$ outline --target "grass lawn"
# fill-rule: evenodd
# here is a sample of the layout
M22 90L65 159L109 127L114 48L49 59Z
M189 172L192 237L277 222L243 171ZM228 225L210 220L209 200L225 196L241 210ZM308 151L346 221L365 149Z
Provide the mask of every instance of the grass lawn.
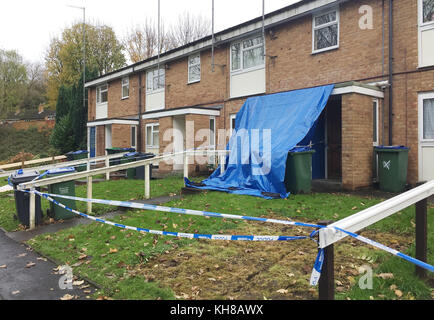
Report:
M198 240L193 240L145 234L94 223L86 226L80 226L55 233L42 235L27 242L36 250L52 258L60 264L67 263L73 267L75 275L80 275L92 280L103 287L93 296L123 299L317 299L317 288L309 287L309 279L317 251L315 243L310 240L264 243ZM335 245L336 299L432 299L433 276L424 282L414 276L414 265L350 238L346 238ZM197 195L191 195L169 202L168 206L254 216L281 218L314 223L324 219L339 220L384 200L343 194L324 194L292 195L287 199L272 200L215 192L207 192ZM127 225L168 231L198 233L261 235L308 235L312 229L234 220L189 216L170 213L130 210L112 220ZM368 228L362 234L391 247L414 256L414 208L410 207ZM138 182L137 191L127 190L118 180L101 184L101 190L94 189L94 197L126 200L142 196L142 182ZM153 196L169 192L178 192L183 180L176 177L153 181ZM373 289L360 290L358 285L359 269L364 264L374 270ZM430 231L428 247L428 262L434 263L434 237ZM433 227L433 217L434 207L429 208L429 228ZM111 209L101 206L101 212Z

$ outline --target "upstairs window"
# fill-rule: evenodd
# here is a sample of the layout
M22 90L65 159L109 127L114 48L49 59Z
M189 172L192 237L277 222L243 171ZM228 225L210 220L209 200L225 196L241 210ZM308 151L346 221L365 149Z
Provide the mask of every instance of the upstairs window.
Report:
M312 33L313 37L313 53L315 53L333 49L338 48L339 44L339 13L337 9L324 13L318 14L313 17L313 29Z
M262 66L264 66L265 60L265 51L264 40L261 34L260 35L240 41L231 45L231 71L240 71Z
M157 69L151 70L147 72L147 92L159 91L163 91L165 87L165 72L164 68L160 68L159 70Z
M105 85L98 86L96 92L97 97L96 98L97 104L100 104L107 103L108 99L108 87L106 83Z
M126 77L122 79L122 99L128 98L129 96L129 79L130 78Z
M434 0L422 0L422 23L434 23Z
M199 82L201 78L201 66L200 53L197 54L189 57L188 60L188 83L190 83Z

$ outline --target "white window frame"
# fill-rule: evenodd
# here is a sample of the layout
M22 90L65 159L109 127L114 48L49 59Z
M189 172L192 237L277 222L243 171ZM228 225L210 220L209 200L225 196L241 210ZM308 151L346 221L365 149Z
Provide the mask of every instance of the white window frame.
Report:
M157 132L159 133L159 129L157 130L153 129L157 126L159 127L159 123L148 123L150 124L146 124L146 147L149 148L159 148L159 142L158 140L156 145L155 143L157 142L153 141L154 139L154 133ZM151 127L151 139L153 144L151 145L148 144L148 127Z
M373 103L375 103L376 113L375 122L376 120L376 134L377 138L375 142L375 140L373 140L373 146L379 146L379 140L380 142L379 133L379 100L377 99L373 99Z
M429 100L434 99L434 92L430 92L428 93L420 93L419 96L419 100L418 102L420 107L419 118L419 137L420 137L419 141L422 142L434 143L434 138L432 139L426 139L424 138L423 129L423 121L424 117L423 112L423 104L424 100Z
M210 116L209 119L209 147L211 150L215 150L216 146L216 119L214 116ZM213 142L215 143L211 144L211 134L213 131ZM211 128L211 121L213 121L213 128Z
M96 104L99 105L104 105L108 103L108 84L104 84L99 86L96 88ZM107 92L107 101L103 102L101 102L101 93L103 92ZM107 88L103 90L100 89L105 86Z
M262 34L260 35L256 34L256 35L244 38L235 42L231 43L229 52L230 56L230 68L231 74L238 74L255 70L262 69L265 67L265 60L266 50L265 39L263 36L263 40L262 44L258 44L254 46L244 49L241 42L262 36ZM262 46L264 47L264 59L262 64L253 67L247 68L243 68L243 51L245 51L255 49ZM237 44L241 45L240 46L240 68L233 70L232 67L232 47Z
M428 22L423 22L423 2L422 0L418 0L418 60L419 68L430 66L431 65L423 65L422 62L422 32L434 29L434 21Z
M230 135L231 137L233 133L235 129L235 127L233 125L233 120L236 119L236 114L231 114L230 117Z
M340 38L340 21L339 6L334 8L326 11L322 11L317 13L312 16L312 54L315 54L339 48ZM325 48L315 50L315 31L329 26L333 25L337 23L337 43L336 45ZM317 26L315 24L315 18L319 16L325 15L332 12L336 12L336 20L334 21Z
M151 72L152 74L152 78L158 77L158 73L156 77L154 74L154 71L157 71L159 67L151 69L146 72L146 93L151 93L164 92L165 90L165 68L160 66L160 75L162 74L164 78L164 83L162 88L153 89L155 88L149 89L148 86L148 77ZM152 86L154 84L153 80L152 82Z
M201 81L201 56L200 51L199 53L192 55L188 57L188 61L187 65L188 71L188 84L196 83ZM199 79L191 80L190 75L190 68L198 65L199 67ZM199 62L195 64L190 64L190 61L194 58L195 58L197 57L199 58Z
M130 129L131 148L132 148L136 149L137 152L137 127L138 126L132 125ZM134 130L134 140L135 144L134 145L132 139L133 137L133 128Z
M121 79L121 93L122 99L126 99L129 98L130 85L129 81L129 77L125 77ZM128 95L126 96L124 96L124 87L127 87L128 89ZM126 81L124 84L125 79Z

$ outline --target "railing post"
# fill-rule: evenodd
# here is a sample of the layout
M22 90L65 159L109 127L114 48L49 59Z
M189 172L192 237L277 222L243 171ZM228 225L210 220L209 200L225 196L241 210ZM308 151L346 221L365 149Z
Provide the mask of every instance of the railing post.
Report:
M184 177L187 178L188 178L189 171L188 168L188 155L186 150L184 153L184 162L183 160L184 168Z
M36 229L35 228L35 220L36 202L36 197L34 191L36 190L33 188L29 190L31 191L29 201L29 226L30 230Z
M419 261L427 262L427 199L425 198L415 204L416 212L415 222L416 226L416 259L421 260ZM426 278L427 274L426 269L416 266L416 275L421 278Z
M145 167L145 199L150 199L150 164L146 164Z
M105 161L105 167L108 168L110 163L108 158L106 158ZM106 179L107 181L110 180L110 174L108 171L106 174Z
M321 276L319 280L319 300L334 300L335 293L334 284L334 246L329 244L324 250L324 260L322 268ZM334 222L330 220L321 221L317 224L321 225L326 226Z
M220 155L220 161L219 159L220 165L220 175L222 175L225 171L225 164L226 156L224 155Z

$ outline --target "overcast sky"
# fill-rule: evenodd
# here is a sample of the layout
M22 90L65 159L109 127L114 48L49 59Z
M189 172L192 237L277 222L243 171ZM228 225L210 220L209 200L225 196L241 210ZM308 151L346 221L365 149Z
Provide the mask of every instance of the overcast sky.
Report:
M131 27L141 23L146 16L157 20L158 12L158 0L44 0L0 0L0 48L6 50L17 50L26 61L37 62L43 62L43 57L52 37L60 35L62 30L73 23L82 21L82 10L71 8L67 5L86 6L86 20L108 25L114 28L118 38L123 37ZM262 15L262 0L215 0L215 26L216 32ZM193 14L200 14L211 20L211 7L212 0L161 0L161 18L169 23L177 19L178 14L188 11ZM265 13L270 12L299 1L300 0L265 0Z

